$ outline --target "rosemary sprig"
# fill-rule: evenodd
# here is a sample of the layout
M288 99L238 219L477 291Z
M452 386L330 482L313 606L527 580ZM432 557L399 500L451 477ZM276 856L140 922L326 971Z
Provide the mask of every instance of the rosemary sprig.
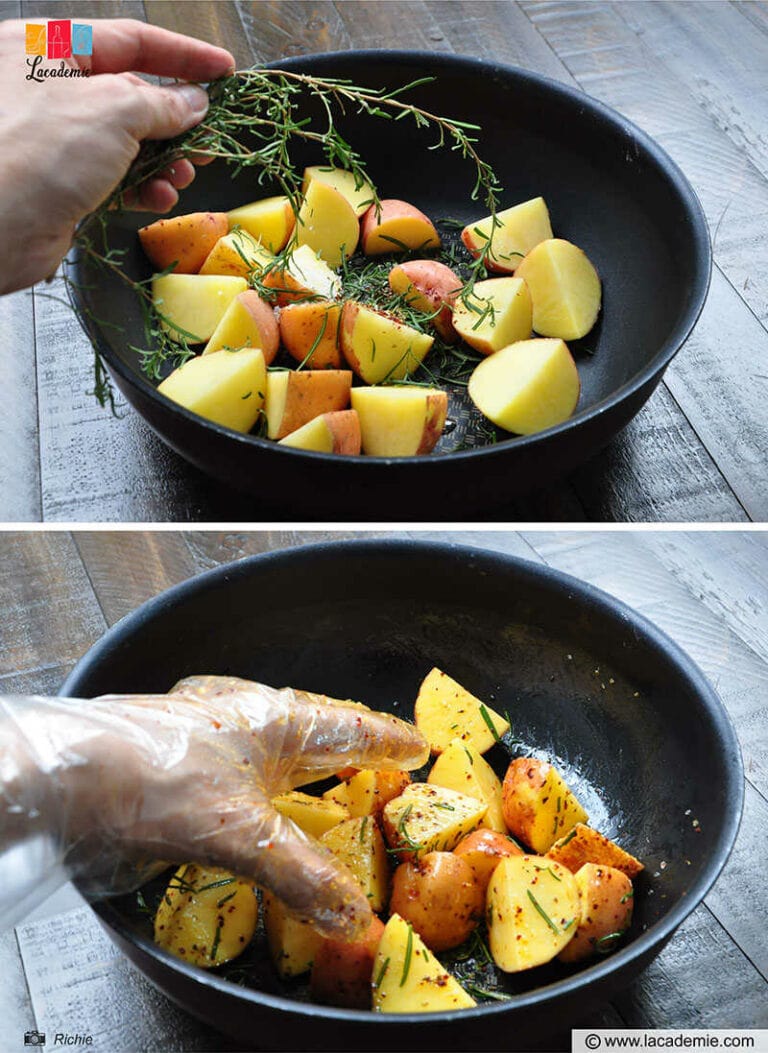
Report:
M153 304L150 283L133 280L124 269L123 251L110 248L107 241L107 219L113 209L124 207L127 193L180 157L193 155L222 160L233 168L233 175L246 168L256 170L258 184L286 194L297 212L300 204L302 174L291 162L291 147L297 143L311 143L322 153L328 166L350 170L357 186L371 184L362 158L337 130L335 117L350 112L393 120L411 120L420 128L437 133L431 149L447 148L459 153L474 170L474 182L469 197L482 200L495 219L501 188L492 167L481 158L476 148L478 125L441 116L402 99L406 93L434 79L425 77L392 90L364 88L347 80L313 76L284 70L255 68L240 71L209 85L210 105L205 121L172 141L144 143L138 157L119 186L80 228L75 241L90 263L125 281L139 297L144 318L145 348L131 347L141 358L143 371L151 378L159 381L168 365L175 368L194 354L189 345L196 342L193 334L181 334L182 340L172 339L162 324L172 325ZM422 332L433 316L416 311L404 296L396 296L380 281L375 304ZM446 369L438 369L443 380L462 385L478 360L443 344L439 349ZM282 271L295 244L295 239L264 269L254 268L249 275L249 284L262 294L265 275ZM463 298L472 297L476 280L484 274L492 235L476 259L463 269L469 274L460 294ZM96 351L94 392L102 405L113 400L108 376ZM359 298L371 303L369 281L376 266L384 273L390 268L384 263L358 271ZM307 116L303 104L309 99L319 103L320 116ZM347 286L343 297L354 298L353 289ZM374 188L371 202L378 207L379 199ZM311 352L300 367L311 361ZM74 283L65 270L65 280Z

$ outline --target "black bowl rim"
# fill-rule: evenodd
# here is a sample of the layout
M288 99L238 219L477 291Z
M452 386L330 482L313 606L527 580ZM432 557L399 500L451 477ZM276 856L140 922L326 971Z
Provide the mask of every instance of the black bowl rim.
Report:
M744 773L742 756L734 725L721 700L692 658L654 623L612 595L560 570L512 555L455 543L407 539L357 539L316 543L254 555L213 568L161 592L115 623L79 660L58 693L66 697L75 681L93 668L127 636L161 612L185 600L190 594L217 587L221 582L258 573L261 568L336 558L347 550L374 555L384 552L406 558L429 555L437 559L459 559L491 571L502 571L572 595L627 624L654 649L673 662L690 683L722 741L725 797L729 811L708 862L696 881L670 912L629 943L602 961L572 975L499 1004L480 1004L476 1008L426 1014L376 1014L374 1018L386 1027L414 1026L430 1021L450 1023L469 1014L481 1020L490 1013L520 1012L544 1005L549 999L571 996L648 955L653 956L700 903L722 871L735 842L741 819L744 796ZM184 962L129 929L108 899L90 904L104 924L152 958L196 982L251 1003L312 1018L371 1022L371 1011L352 1010L301 1002L236 985Z
M214 431L220 438L233 440L285 457L308 458L326 463L329 459L355 467L373 464L421 464L439 459L455 460L497 456L588 426L660 376L689 337L704 307L711 279L712 254L708 223L700 201L686 176L665 150L649 135L617 111L575 87L520 67L465 55L405 49L357 49L349 51L312 53L269 63L270 68L301 68L313 62L345 57L355 60L395 59L446 67L464 67L478 75L491 73L529 82L578 104L584 110L612 124L625 134L633 137L638 151L643 150L666 177L680 199L682 210L692 229L691 246L696 272L688 307L652 360L621 387L595 405L577 412L565 422L529 436L511 436L496 444L431 456L391 457L335 455L295 449L249 434L243 434L208 420L182 407L160 393L142 372L129 369L112 351L97 322L90 321L81 306L81 294L77 286L66 283L68 298L86 334L111 370L142 394L193 425ZM72 269L76 280L79 273L80 254L75 247L66 257L65 266Z

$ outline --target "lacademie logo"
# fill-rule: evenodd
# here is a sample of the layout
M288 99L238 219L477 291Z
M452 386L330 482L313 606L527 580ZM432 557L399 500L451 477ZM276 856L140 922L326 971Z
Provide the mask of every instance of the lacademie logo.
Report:
M68 19L50 20L46 24L27 23L25 37L26 61L30 71L26 76L26 80L41 81L50 77L68 77L89 76L91 71L68 65L64 60L77 56L90 56L93 52L93 30L91 25L73 23ZM44 59L58 61L60 65L52 67L43 67Z

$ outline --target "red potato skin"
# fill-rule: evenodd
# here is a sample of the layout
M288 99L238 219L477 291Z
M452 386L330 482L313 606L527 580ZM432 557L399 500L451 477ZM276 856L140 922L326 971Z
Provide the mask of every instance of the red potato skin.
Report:
M483 915L485 904L485 897L467 862L452 852L430 852L419 860L401 863L395 871L390 902L390 913L397 913L410 923L430 950L438 952L457 946L469 936Z
M446 391L432 393L427 396L427 405L424 431L416 455L426 454L432 451L442 435L446 421L448 401Z
M373 312L396 322L400 327L404 324L392 314L352 301L347 301L343 304L339 326L339 345L343 358L355 374L365 379L360 372L361 364L354 351L354 331L358 314L362 306Z
M324 331L308 364L315 369L333 368L338 369L342 364L342 357L339 348L339 336L340 306L329 301L308 301L304 303L290 304L281 309L279 322L280 334L283 345L292 357L299 362L303 361L322 329L323 317L327 318Z
M359 941L324 940L314 958L310 982L312 996L320 1003L354 1009L371 1009L371 987L373 967L376 953L385 926L379 918L374 916L367 933Z
M403 292L407 295L407 282L411 285L414 291L424 297L431 306L431 312L441 308L440 313L432 320L435 328L446 343L455 343L458 339L458 334L453 326L452 315L452 306L463 284L460 278L446 265L436 260L412 260L395 265L389 275L389 283L394 292ZM405 281L398 280L400 275L405 275Z
M340 410L323 415L327 425L333 437L333 450L334 454L358 456L361 452L361 433L358 413L354 410Z
M506 265L487 256L485 263L486 270L507 275L512 275L521 261L522 257L515 258L515 263ZM484 241L479 245L473 238L470 228L464 228L461 233L461 239L464 245L473 257L477 259L481 254Z
M515 793L516 784L526 779L533 790L539 791L543 786L551 766L548 762L528 757L521 757L511 761L502 784L502 808L504 821L511 832L524 840L535 818L535 809L522 802Z
M461 840L452 852L465 860L472 871L478 884L485 895L493 872L501 859L509 856L526 854L521 848L499 832L483 828L473 831Z
M631 880L623 873L615 868L587 863L577 872L581 916L574 936L558 956L562 962L580 962L601 952L598 941L614 933L623 933L631 923L633 912L633 888ZM605 943L619 943L618 938ZM607 946L604 953L613 948Z
M419 249L427 237L434 238L434 248L438 247L440 243L439 235L431 220L422 212L410 203L397 199L381 199L378 209L375 204L370 206L361 218L361 243L364 254L381 254L401 251L397 245L393 244L380 248L375 248L372 244L372 238L391 221L404 218L420 221L425 224L424 235L417 244L407 246L413 249Z
M198 272L217 241L228 232L228 221L225 213L202 212L159 220L140 229L138 233L145 254L159 271L165 270L175 263L173 271L180 274L193 274Z
M261 349L267 366L271 364L277 353L280 342L280 330L273 308L253 290L246 290L236 297L252 317L261 335L262 341Z

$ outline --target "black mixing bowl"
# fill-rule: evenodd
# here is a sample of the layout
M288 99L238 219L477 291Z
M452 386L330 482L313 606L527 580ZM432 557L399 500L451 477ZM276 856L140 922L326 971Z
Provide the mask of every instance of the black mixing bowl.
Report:
M574 347L583 389L576 413L568 422L528 438L500 434L501 442L451 453L451 449L466 438L464 415L452 404L459 426L443 440L438 454L409 458L342 457L298 451L212 424L161 396L141 372L138 355L128 345L145 346L143 319L137 298L119 278L95 270L75 251L70 264L75 308L121 391L164 441L203 470L231 484L258 494L260 514L315 519L450 519L475 517L533 485L540 486L596 452L639 411L691 330L705 301L712 259L707 226L697 198L682 173L656 143L623 117L577 90L523 70L465 57L419 52L361 51L291 58L275 64L286 69L348 79L365 86L395 88L429 73L437 79L408 93L408 99L432 111L483 125L478 151L495 169L504 188L503 207L543 194L550 208L555 234L579 244L595 263L604 284L604 307L596 329ZM471 165L452 151L429 151L435 136L409 124L350 114L338 122L341 133L364 157L382 196L408 199L434 218L455 218L465 223L484 215L484 205L469 200L475 177ZM267 194L247 169L234 180L228 167L215 163L201 171L175 211L225 210ZM126 250L125 269L138 280L152 273L135 233L147 217L116 214L108 222L110 246ZM292 157L299 168L322 159L299 149Z
M248 1045L272 1049L525 1048L554 1029L564 1030L640 972L657 954L706 893L723 867L736 835L743 797L743 770L735 732L716 695L691 660L656 627L612 597L546 567L467 547L406 541L321 544L252 558L208 572L160 595L117 624L80 660L61 693L84 698L107 692L163 692L182 676L203 672L230 674L357 699L408 718L421 678L436 664L512 719L512 755L530 750L555 760L586 805L593 824L640 856L647 868L636 881L635 918L625 944L608 957L579 968L554 965L509 979L513 1000L452 1013L399 1017L330 1008L295 1000L273 980L267 963L261 989L248 989L178 960L153 945L146 918L136 913L133 897L99 903L95 908L112 939L158 987L192 1013ZM508 750L496 745L490 758L501 773L510 758Z

